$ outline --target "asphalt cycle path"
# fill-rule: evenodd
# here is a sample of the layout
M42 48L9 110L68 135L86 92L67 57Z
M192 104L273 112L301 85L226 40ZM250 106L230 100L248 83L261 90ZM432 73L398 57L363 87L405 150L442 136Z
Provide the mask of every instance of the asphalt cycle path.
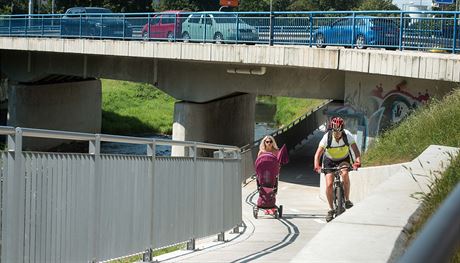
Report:
M313 172L312 160L318 143L322 136L322 132L317 132L305 145L290 155L290 163L281 168L279 187L277 198L277 205L283 205L283 217L277 220L271 215L265 215L261 209L257 220L253 216L253 207L258 197L255 180L251 180L243 188L242 192L243 226L239 228L239 233L225 233L226 242L216 242L216 236L196 242L196 251L180 252L163 257L155 258L160 262L289 262L326 223L325 218L328 208L326 203L319 199L319 175Z

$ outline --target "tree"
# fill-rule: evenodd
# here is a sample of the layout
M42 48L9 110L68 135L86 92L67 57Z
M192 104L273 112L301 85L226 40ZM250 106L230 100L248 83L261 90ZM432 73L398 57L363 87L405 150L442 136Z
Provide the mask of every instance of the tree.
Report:
M433 8L434 11L457 11L458 9L457 4L458 6L457 2L460 1L460 0L456 0L455 2L454 0L454 4L446 4L448 5L440 4L438 5Z
M360 4L361 0L354 1L346 0L295 0L289 5L288 9L292 11L337 11L341 10L345 11L354 9Z
M198 7L194 4L189 2L191 1L187 0L161 0L160 3L159 10L154 10L157 11L174 10L178 10L197 11L198 9Z
M111 9L114 12L146 12L151 11L153 10L152 5L151 6L152 2L151 0L103 0L101 6L104 7Z
M269 1L265 0L256 0L258 1L250 0L241 0L239 5L237 9L239 11L255 11L253 12L260 11L269 11L270 7L270 5Z
M28 13L28 3L27 1L15 0L11 1L1 0L0 3L0 13L3 14L24 14Z
M364 0L362 4L356 9L359 10L400 10L397 6L393 4L391 0Z

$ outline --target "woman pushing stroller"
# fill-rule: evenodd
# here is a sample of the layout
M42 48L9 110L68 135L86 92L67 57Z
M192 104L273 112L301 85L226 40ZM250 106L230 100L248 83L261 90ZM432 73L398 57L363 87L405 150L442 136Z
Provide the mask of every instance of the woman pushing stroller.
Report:
M268 135L264 137L259 146L258 158L261 154L266 153L270 153L276 156L278 155L279 149L273 137L269 135Z
M259 197L257 202L257 206L255 206L253 211L255 219L257 218L258 210L261 209L265 210L265 214L270 214L276 217L282 217L282 206L276 206L276 196L278 188L278 184L280 165L288 162L288 156L285 144L280 150L278 147L275 140L272 136L268 135L263 138L259 147L258 157L257 158L255 164L257 187L259 193Z

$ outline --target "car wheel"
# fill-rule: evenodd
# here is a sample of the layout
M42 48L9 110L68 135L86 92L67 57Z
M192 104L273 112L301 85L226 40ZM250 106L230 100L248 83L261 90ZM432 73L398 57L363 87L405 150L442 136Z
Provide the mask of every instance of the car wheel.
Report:
M61 30L61 34L62 36L71 35L67 32L66 28L62 27Z
M174 36L172 32L168 32L167 36L168 42L173 42L174 40Z
M323 34L317 34L315 38L316 46L316 47L320 48L324 48L325 46L325 39Z
M358 35L356 39L356 47L359 49L363 49L365 48L366 40L365 42L365 37L362 35Z
M89 36L94 37L100 36L97 31L96 28L92 28L94 27L90 28L89 32Z
M221 33L217 32L214 36L214 40L216 44L222 44L223 42L223 37Z
M184 32L182 35L182 38L184 42L190 42L190 38L191 39L189 34L188 32Z

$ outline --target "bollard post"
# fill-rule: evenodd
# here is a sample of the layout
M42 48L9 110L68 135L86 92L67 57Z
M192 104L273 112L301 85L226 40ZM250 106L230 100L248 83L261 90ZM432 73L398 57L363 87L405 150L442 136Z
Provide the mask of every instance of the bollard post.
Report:
M218 235L217 240L220 241L225 242L225 232L220 232Z
M143 253L142 258L142 262L152 262L153 256L153 249L150 248L148 249Z
M194 238L190 239L187 243L187 250L195 250L196 246L196 243Z

